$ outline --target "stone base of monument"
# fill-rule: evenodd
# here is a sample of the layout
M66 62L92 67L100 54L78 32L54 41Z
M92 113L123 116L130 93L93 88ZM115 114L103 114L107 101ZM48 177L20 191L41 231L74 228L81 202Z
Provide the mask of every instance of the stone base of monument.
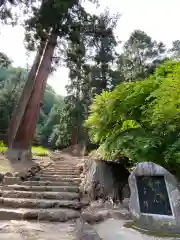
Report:
M180 239L179 229L171 227L167 228L165 224L164 227L164 228L157 227L157 226L153 228L153 225L151 228L149 224L147 225L143 223L139 223L131 221L130 221L124 224L125 229L126 228L135 230L139 232L144 235L151 236L160 239L165 238L172 239L176 239L176 238ZM167 229L164 229L165 228Z
M134 223L134 226L138 227L140 231L141 230L146 230L152 233L152 232L156 233L167 234L176 234L180 235L180 221L179 223L172 220L169 220L169 218L166 222L165 219L163 219L155 221L154 218L150 219L149 217L147 218L144 216L142 216L138 221L137 219Z
M129 177L129 184L131 192L129 207L133 220L138 227L152 231L172 233L173 234L180 234L180 193L178 183L173 175L168 172L167 170L160 166L151 162L146 162L138 164Z
M8 159L14 161L12 160L17 161L22 161L20 162L26 161L30 159L32 159L32 155L31 150L18 149L8 148L5 153L5 155Z

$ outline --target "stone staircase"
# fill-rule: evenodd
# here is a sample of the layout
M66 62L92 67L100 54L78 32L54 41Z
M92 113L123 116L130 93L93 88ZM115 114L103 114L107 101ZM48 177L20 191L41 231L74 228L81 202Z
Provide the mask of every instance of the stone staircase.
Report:
M26 181L19 181L18 184L4 185L0 186L0 220L30 220L62 222L78 218L80 215L80 211L82 204L80 201L79 188L80 179L79 178L79 174L76 166L78 162L73 158L71 159L61 158L57 156L53 156L54 163Z

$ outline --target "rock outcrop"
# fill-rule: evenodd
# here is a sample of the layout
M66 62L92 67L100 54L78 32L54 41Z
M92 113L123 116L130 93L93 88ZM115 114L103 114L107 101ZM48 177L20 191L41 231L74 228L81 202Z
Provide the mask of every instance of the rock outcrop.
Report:
M102 161L98 160L94 160L86 158L84 162L84 168L82 173L81 174L82 181L81 186L81 192L84 198L88 198L90 202L91 201L101 199L104 201L110 199L114 202L122 202L123 198L128 198L130 193L129 190L128 183L128 179L129 173L127 169L122 164L115 162Z

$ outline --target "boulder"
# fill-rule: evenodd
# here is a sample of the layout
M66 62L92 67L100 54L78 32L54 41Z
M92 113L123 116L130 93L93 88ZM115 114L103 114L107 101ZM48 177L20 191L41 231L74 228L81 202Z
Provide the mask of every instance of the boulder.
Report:
M30 169L19 172L17 172L13 175L16 177L18 177L23 181L24 181L34 176L36 176L34 175L40 171L40 169L41 169L39 165L36 165L30 168Z
M94 201L90 203L90 207L94 209L103 208L104 207L104 203L101 201Z
M21 171L17 173L16 174L15 176L20 178L22 180L26 180L26 174L28 174L24 171Z
M114 204L107 201L103 203L102 201L93 201L87 208L83 210L81 215L84 220L91 224L98 223L96 222L101 222L107 219L108 218L124 219L127 220L131 219L131 214L129 210L124 208L122 204Z
M97 210L87 210L83 211L81 215L84 220L91 224L92 224L103 221L109 217L110 215L109 210L105 209L100 210L100 208L97 212Z
M79 174L83 174L84 168L84 163L79 163L77 166L77 167Z
M14 175L14 177L19 177L19 172L15 172Z
M13 174L10 172L6 172L4 175L4 176L9 177L13 177Z
M36 175L35 174L41 170L41 167L38 165L34 166L29 170L33 173L32 174Z

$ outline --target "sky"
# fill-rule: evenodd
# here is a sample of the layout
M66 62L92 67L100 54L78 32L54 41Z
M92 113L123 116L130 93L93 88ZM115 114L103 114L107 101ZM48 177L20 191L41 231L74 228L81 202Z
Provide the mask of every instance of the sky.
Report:
M102 12L107 6L111 13L120 13L121 17L118 23L115 33L119 40L123 41L123 42L127 40L129 36L135 29L139 29L144 31L155 40L162 41L166 44L167 48L171 46L172 41L176 40L180 40L180 33L179 28L180 16L179 12L180 6L180 0L112 0L99 0L100 4L100 8L98 10L90 3L86 3L85 5L90 12L94 13L98 13ZM14 67L15 66L25 67L33 62L34 54L27 56L23 41L24 39L24 29L20 26L13 27L9 26L5 26L0 28L0 52L6 53L8 57L12 59ZM57 71L53 75L49 77L48 82L58 94L62 95L66 95L65 87L68 83L68 69L64 67L59 67Z

